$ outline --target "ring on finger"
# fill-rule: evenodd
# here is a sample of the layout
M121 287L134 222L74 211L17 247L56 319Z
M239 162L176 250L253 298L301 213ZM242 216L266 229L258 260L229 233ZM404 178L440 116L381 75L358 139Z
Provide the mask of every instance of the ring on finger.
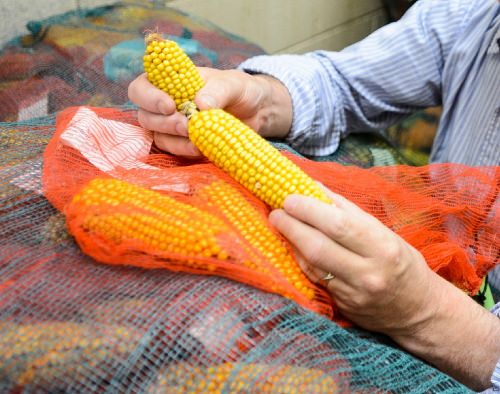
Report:
M327 282L328 282L334 279L336 276L330 272L326 272L328 273L321 279L323 280Z

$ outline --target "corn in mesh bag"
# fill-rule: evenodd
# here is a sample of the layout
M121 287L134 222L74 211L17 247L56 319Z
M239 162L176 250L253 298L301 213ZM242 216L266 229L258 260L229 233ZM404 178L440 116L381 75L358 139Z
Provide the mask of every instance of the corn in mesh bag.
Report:
M301 270L285 241L270 227L262 210L258 210L242 193L227 181L216 179L194 191L187 201L180 201L162 193L112 178L94 178L83 186L65 208L69 230L75 236L83 251L100 261L112 264L130 264L148 268L166 268L196 273L221 275L248 283L265 290L278 293L318 312L331 316L331 307L327 294L308 280Z
M271 208L221 170L206 160L192 161L153 151L138 161L140 165L134 168L117 167L105 174L75 149L62 141L81 109L70 109L58 117L57 129L45 152L43 174L45 195L55 207L65 214L68 227L83 250L99 262L118 265L132 265L144 268L163 268L176 271L223 276L292 299L304 307L329 317L333 315L332 301L323 288L310 282L299 269L289 245L266 221ZM422 167L393 166L368 169L343 166L335 163L313 162L285 153L289 160L332 190L349 198L395 231L423 254L429 267L471 295L477 292L484 274L496 264L499 247L495 239L500 218L500 211L496 208L500 174L496 167L474 168L459 165L439 164ZM112 136L115 124L109 124L108 119L120 120L120 128L129 127L137 129L135 112L96 108L85 113L81 120L86 125L88 114L94 113L98 119L91 129L100 130L110 127L107 131Z
M430 366L360 330L347 330L286 298L216 276L182 274L172 269L186 270L188 256L174 261L151 252L158 249L137 250L145 244L142 240L121 248L116 243L117 236L100 238L90 221L75 234L80 243L89 245L91 258L83 253L66 230L66 213L73 198L94 180L118 180L165 196L219 218L232 230L223 246L240 255L241 267L249 255L255 260L257 240L248 239L235 230L242 226L230 224L233 204L214 208L206 187L226 182L265 218L269 208L207 161L186 161L153 151L140 157L141 167L130 168L126 156L119 167L103 169L64 140L64 134L81 109L68 109L56 115L13 123L0 123L2 154L0 158L0 380L0 393L192 392L271 393L314 392L360 393L467 392L466 388ZM470 169L457 166L440 166L413 171L404 167L364 171L324 163L317 164L286 156L314 178L355 201L423 249L432 268L448 279L473 293L474 284L499 253L492 229L498 228L498 217L490 214L500 177L494 169ZM50 26L49 41L64 33L56 47L67 46L66 32L79 42L83 32L103 37L104 27L125 21L119 30L135 33L158 23L164 29L175 25L172 34L180 34L185 25L204 46L218 51L218 66L233 65L260 50L219 32L193 24L192 18L164 9L121 5L110 15L89 14L91 24L73 34L71 26ZM99 122L84 122L76 134L83 138L89 130L102 129L113 135L137 126L136 115L128 106L117 109L93 108ZM211 259L219 268L231 261L225 274L238 280L271 290L267 283L234 269L233 259ZM351 150L344 144L340 152L345 163L371 163L365 152L371 150L358 142ZM68 106L68 93L54 97L55 111ZM126 99L126 88L109 92L99 89L106 97ZM100 143L92 146L91 157L102 151L108 141L84 139ZM53 83L53 76L37 75L37 82ZM104 260L106 250L116 254L113 265ZM456 246L467 255L457 266ZM71 44L69 48L78 58L83 51ZM82 224L87 207L77 215ZM432 251L427 248L432 242L440 247ZM150 210L134 212L148 217ZM109 39L100 48L109 49ZM40 48L33 47L34 59ZM195 261L201 266L209 259ZM83 121L91 118L86 111Z
M265 216L267 212L260 212L243 196L241 187L236 189L234 181L211 179L206 185L190 183L191 195L182 201L145 188L138 187L128 182L109 179L93 179L77 191L66 208L70 231L75 235L83 250L100 261L111 263L123 263L123 253L127 255L129 263L152 268L165 267L199 273L206 273L227 276L292 299L305 306L331 317L332 313L331 302L325 290L311 283L302 272L288 245L268 224ZM313 196L330 203L325 193L308 175L256 133L224 110L196 111L192 102L197 91L204 85L193 63L175 42L161 40L154 33L148 39L144 65L148 78L170 95L189 118L189 137L210 160L271 207L281 207L287 195L296 192Z

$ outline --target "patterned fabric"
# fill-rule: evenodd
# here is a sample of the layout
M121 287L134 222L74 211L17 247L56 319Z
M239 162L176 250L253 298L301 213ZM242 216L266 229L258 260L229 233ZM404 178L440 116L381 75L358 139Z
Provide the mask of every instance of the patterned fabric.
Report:
M177 41L191 57L196 65L220 68L233 68L249 57L265 53L261 48L238 37L232 36L216 27L195 19L155 1L139 2L130 0L103 7L73 11L28 24L29 34L12 40L0 50L0 121L7 122L21 121L43 116L62 110L69 106L85 104L95 106L121 105L128 101L127 86L142 70L142 57L145 49L144 33L148 31L158 31Z

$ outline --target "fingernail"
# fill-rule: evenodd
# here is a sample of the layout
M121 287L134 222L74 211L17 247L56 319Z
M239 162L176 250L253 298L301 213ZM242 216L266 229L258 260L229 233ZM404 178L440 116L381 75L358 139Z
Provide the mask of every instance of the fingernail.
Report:
M176 133L183 136L187 136L188 132L187 125L185 122L178 122L175 127Z
M284 208L288 211L292 211L294 210L298 203L298 199L300 199L300 197L296 195L290 195L285 199L284 204Z
M271 223L274 227L279 219L279 218L282 213L282 210L280 209L273 209L275 210L271 211L268 217L270 223Z
M201 106L205 108L203 109L215 108L217 107L217 103L214 97L207 95L201 95L198 100L200 100L198 101L204 104Z
M157 106L159 113L166 115L168 115L172 112L170 107L166 102L162 100L163 101L159 101Z

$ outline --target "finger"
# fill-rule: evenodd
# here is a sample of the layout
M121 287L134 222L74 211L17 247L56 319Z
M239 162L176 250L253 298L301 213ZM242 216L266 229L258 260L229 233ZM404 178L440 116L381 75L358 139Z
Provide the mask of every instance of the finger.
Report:
M154 132L154 138L155 144L161 149L172 154L180 156L193 157L197 157L201 156L201 152L196 148L188 138L179 136L162 133Z
M139 107L144 109L152 113L157 113L165 115L172 115L176 110L175 102L164 92L152 85L147 79L146 74L143 73L128 85L128 96L131 101Z
M333 241L320 231L302 222L291 216L283 210L273 210L269 217L270 222L283 234L300 253L308 264L315 268L320 269L325 272L330 272L345 281L351 283L361 270L365 270L366 262L360 257ZM317 274L314 270L312 273Z
M244 87L241 78L245 76L244 72L236 70L228 70L224 71L199 68L199 70L202 76L206 81L205 86L197 93L194 101L198 108L202 110L213 108L226 108L239 102L244 92Z
M356 300L361 291L358 287L344 281L343 281L341 277L334 275L334 279L327 280L323 279L329 274L333 273L320 268L314 267L308 263L299 251L294 248L295 256L298 263L301 269L304 273L312 282L325 288L333 298L336 304L341 310L353 304L353 300Z
M322 232L328 237L358 255L368 257L378 255L383 247L395 239L395 234L375 218L362 210L354 204L350 203L346 200L337 198L333 193L330 197L334 200L336 204L326 204L314 198L298 195L291 195L285 200L284 207L285 211L297 219Z
M187 137L188 135L187 120L185 116L177 112L169 116L162 115L157 113L152 113L143 109L138 109L138 120L141 126L146 129L158 132Z
M309 279L314 283L321 283L321 279L326 275L326 272L313 266L309 264L299 250L294 246L292 246L296 260L299 265L301 269Z

